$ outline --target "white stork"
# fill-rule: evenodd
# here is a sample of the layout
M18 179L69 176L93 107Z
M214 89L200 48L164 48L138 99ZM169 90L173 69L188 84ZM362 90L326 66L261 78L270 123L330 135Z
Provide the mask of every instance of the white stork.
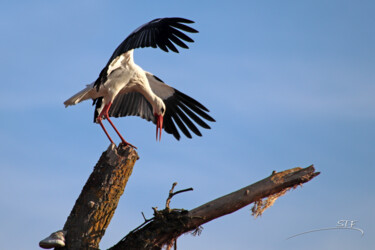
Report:
M179 53L174 44L186 49L189 47L181 40L188 42L195 42L179 30L194 33L199 32L183 23L194 23L193 21L182 18L157 18L141 26L131 33L117 48L100 74L97 80L64 102L66 107L91 98L95 106L94 122L99 123L110 141L114 143L102 123L102 119L107 119L121 139L124 144L129 145L124 139L111 121L110 117L138 116L156 124L156 139L160 140L162 127L168 134L173 134L176 139L180 140L180 135L176 127L176 124L188 138L192 138L189 129L197 135L202 135L190 118L196 123L206 129L211 129L201 118L214 122L213 118L207 114L208 109L192 98L171 87L154 75L144 70L133 61L133 49L148 47L159 48L166 52L171 51Z

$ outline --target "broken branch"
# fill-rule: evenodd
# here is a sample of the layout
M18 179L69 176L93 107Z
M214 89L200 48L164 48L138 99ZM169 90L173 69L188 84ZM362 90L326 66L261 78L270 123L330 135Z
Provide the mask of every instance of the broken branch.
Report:
M164 245L171 246L171 243L181 235L190 231L199 229L201 225L219 217L229 214L254 202L260 201L264 198L276 195L272 198L267 206L261 207L260 214L268 207L272 205L276 199L287 191L311 180L321 173L316 172L312 164L309 168L294 168L279 173L273 172L269 177L227 195L221 197L189 211L185 210L165 209L158 212L155 208L154 218L148 223L130 233L114 246L110 250L123 249L161 249ZM174 184L170 193L173 193Z

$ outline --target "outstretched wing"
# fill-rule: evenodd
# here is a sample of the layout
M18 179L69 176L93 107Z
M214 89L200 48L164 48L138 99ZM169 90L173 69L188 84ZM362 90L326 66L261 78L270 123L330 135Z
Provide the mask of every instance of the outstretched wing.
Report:
M211 128L204 120L215 122L215 120L208 114L209 110L200 103L192 98L173 88L166 84L160 79L150 73L146 72L146 75L153 92L163 100L166 106L166 111L164 117L163 129L169 134L173 134L178 141L181 138L179 130L188 138L192 138L191 131L198 136L203 136L195 124L207 129ZM109 115L115 117L136 115L156 124L156 120L152 112L152 106L140 93L132 92L131 93L119 94L115 99L109 111Z
M192 33L197 33L198 31L182 23L195 23L192 21L187 19L174 17L172 18L161 18L155 19L139 27L130 34L117 48L114 52L109 61L111 61L120 55L132 49L148 47L159 48L166 52L170 49L174 52L178 53L177 49L173 43L183 48L188 49L188 47L182 40L189 42L193 42L195 41L180 31L181 30Z
M164 51L168 52L170 50L177 53L179 52L175 45L177 45L188 50L188 46L182 41L189 42L193 42L195 41L179 30L192 33L197 33L198 31L184 24L185 23L194 23L193 21L182 18L173 17L171 18L161 18L155 19L139 27L130 34L116 49L109 60L105 68L101 72L98 79L96 80L95 85L97 88L107 80L107 71L109 66L116 58L130 50L138 48L151 47L156 48L158 47Z
M163 100L166 106L166 111L164 117L164 130L168 133L173 134L176 139L179 140L180 134L177 127L181 130L186 137L192 138L190 131L201 137L202 135L199 130L192 120L197 124L203 128L210 129L210 126L203 119L213 122L216 122L211 116L207 114L209 111L206 107L194 99L164 83L161 79L146 71L146 75L153 92Z

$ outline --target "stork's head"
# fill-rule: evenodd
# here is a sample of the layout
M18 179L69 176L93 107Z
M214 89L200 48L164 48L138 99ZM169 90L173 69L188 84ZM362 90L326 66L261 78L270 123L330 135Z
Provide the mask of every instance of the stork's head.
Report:
M156 97L155 100L153 107L153 112L157 122L156 123L156 137L157 141L159 136L159 140L160 142L163 126L163 119L166 109L166 107L163 101L158 97Z

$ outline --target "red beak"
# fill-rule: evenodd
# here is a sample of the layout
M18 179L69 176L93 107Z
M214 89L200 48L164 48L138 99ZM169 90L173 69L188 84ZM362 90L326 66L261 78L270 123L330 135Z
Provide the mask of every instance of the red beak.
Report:
M160 142L162 132L163 124L163 116L161 115L155 115L157 118L156 136L156 140L160 139L159 140ZM158 137L159 135L159 139Z

